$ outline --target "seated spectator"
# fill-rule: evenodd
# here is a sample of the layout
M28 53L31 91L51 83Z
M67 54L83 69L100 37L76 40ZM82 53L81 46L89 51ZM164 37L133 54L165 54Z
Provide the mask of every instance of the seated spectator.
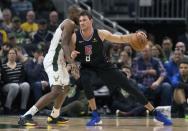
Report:
M3 55L3 50L1 45L0 47L0 63L2 63Z
M129 57L133 58L135 56L135 52L129 44L126 44L123 49L123 51L126 51L127 52ZM132 65L132 64L131 63L131 65Z
M48 28L47 29L52 32L56 32L55 31L59 25L59 19L58 12L54 11L51 11L49 15L49 19Z
M11 45L7 43L8 44L4 44L3 43L2 48L1 54L2 52L1 56L2 54L1 59L2 64L3 63L6 63L8 58L7 59L8 53L8 51L11 50L9 49L13 47Z
M129 93L122 89L118 90L115 94L111 94L113 95L112 105L112 108L113 112L116 111L116 115L119 116L136 116L145 115L145 110L144 106L137 102L136 98L133 96L129 94ZM122 71L132 83L133 84L137 84L135 80L131 78L132 75L131 68L127 66L123 66L122 69ZM136 85L135 87L137 87Z
M11 35L16 37L16 42L18 45L22 45L23 46L25 44L27 44L27 40L30 39L29 36L29 34L21 29L21 19L20 18L16 16L17 17L13 17L12 22L12 30Z
M43 52L40 50L36 48L33 52L34 59L33 57L33 59L29 59L25 65L25 68L27 79L31 86L31 90L33 91L34 96L34 100L36 101L42 96L44 92L46 92L50 90L49 82L48 81L48 77L45 71L44 70L43 63L44 55L43 57Z
M183 54L182 51L178 50L175 50L172 55L170 60L166 62L165 62L164 66L166 70L167 74L166 79L166 81L172 84L173 80L173 76L177 75L178 71L179 73L179 67L178 69L179 65L179 64L183 58Z
M34 33L36 33L38 29L38 25L39 24L35 23L35 12L31 10L32 11L28 11L26 15L26 21L22 24L21 25L22 30L26 32L30 33L31 37Z
M18 46L16 47L17 55L17 60L23 64L24 66L24 70L26 67L25 66L27 62L28 61L32 58L28 57L28 56L24 48L20 46Z
M168 59L166 58L164 53L160 45L156 44L152 46L152 56L161 60L163 62L161 63L165 63Z
M14 34L12 34L8 36L9 42L8 40L8 45L10 45L10 46L15 48L17 45L17 40Z
M132 66L132 62L133 52L132 48L128 45L125 45L124 49L123 50L120 54L120 56L118 60L118 66L119 64L123 66L124 65L128 66Z
M188 24L186 24L185 27L185 32L182 34L178 36L178 41L185 43L186 49L188 49ZM186 50L185 54L188 55L188 50Z
M164 82L165 76L166 78L166 71L161 61L160 60L153 57L152 58L151 52L151 48L149 45L145 47L145 49L140 53L142 53L141 55L134 59L133 66L134 78L137 80L140 90L143 91L147 98L153 102L156 106L158 105L162 106L171 105L172 99L172 89L171 85L167 82Z
M188 55L186 53L186 48L185 43L181 42L177 42L175 46L175 49L178 50L182 51L183 54L185 59L188 59Z
M29 83L26 82L25 77L26 79L23 67L21 63L17 62L16 63L16 58L17 54L15 53L17 53L15 49L11 48L8 52L8 62L2 65L2 79L4 86L3 84L2 91L5 93L7 93L6 101L4 107L5 114L7 114L11 113L12 105L12 104L19 92L21 93L21 97L20 112L22 113L26 110L27 106L27 102L29 97L30 91L30 87Z
M161 44L163 52L164 52L165 58L165 59L169 60L169 58L170 58L173 51L172 49L173 45L171 38L167 37L164 37L162 41L162 44Z
M112 45L110 51L110 61L115 64L119 63L118 62L118 60L120 55L121 49L119 45L113 44Z
M52 31L51 33L48 29L47 31L47 21L45 19L42 19L38 20L38 30L34 36L33 40L33 44L37 47L40 47L44 49L46 54L47 50L48 52L48 48L50 44L50 42L53 36Z
M175 106L179 107L178 113L178 117L185 117L185 114L187 119L188 117L188 107L187 103L188 95L188 61L187 59L183 59L180 63L179 68L179 73L175 74L172 79L173 79L172 84L175 87L173 99L175 103L176 104L172 106Z
M2 90L0 88L0 114L4 113L3 112L3 99ZM2 64L0 60L0 85L2 88L2 81L1 74L1 70Z
M12 13L10 9L6 8L7 9L4 9L2 13L3 13L3 23L7 30L5 31L9 34L11 32L12 24Z
M76 87L69 87L71 88L75 88L74 90L70 92L70 90L64 104L63 103L63 107L61 109L61 114L66 115L70 117L78 117L83 115L87 115L89 107L88 104L87 99L83 90L79 90L79 86L78 88ZM71 94L75 93L74 94L74 95Z
M6 31L4 27L2 19L0 17L0 43L1 41L0 45L2 46L2 45L7 43L8 41L8 36Z

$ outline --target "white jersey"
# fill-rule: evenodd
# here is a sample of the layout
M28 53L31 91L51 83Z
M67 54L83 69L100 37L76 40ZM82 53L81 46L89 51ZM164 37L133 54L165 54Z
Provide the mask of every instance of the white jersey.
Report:
M45 57L43 62L45 70L48 75L50 85L59 85L63 87L64 85L68 85L70 80L69 77L69 75L65 65L66 65L64 58L64 55L63 50L61 46L60 41L62 33L61 25L64 23L61 23L58 28L57 28L51 41L51 43L48 52Z
M45 57L44 62L45 65L43 66L49 66L53 64L54 66L58 65L62 65L65 64L64 59L64 55L63 50L60 43L62 31L61 26L63 24L62 22L56 30L51 41L50 46L48 52Z

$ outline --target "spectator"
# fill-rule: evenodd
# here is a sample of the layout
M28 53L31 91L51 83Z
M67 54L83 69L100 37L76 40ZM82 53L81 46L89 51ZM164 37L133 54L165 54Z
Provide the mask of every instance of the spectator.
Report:
M55 31L59 24L59 19L58 12L54 11L51 11L49 15L49 21L50 19L48 26L48 30L52 32L56 32Z
M185 43L186 49L188 49L188 24L186 24L185 31L184 33L179 36L178 37L178 41ZM185 53L187 56L188 52L188 51L186 51Z
M12 14L11 10L7 8L8 9L4 9L2 13L3 13L3 23L7 30L6 29L7 33L10 33L11 32L12 24Z
M118 62L119 57L120 55L121 49L119 45L113 44L112 44L110 52L110 61L115 64L119 63Z
M167 75L167 79L166 80L172 84L173 80L173 76L177 75L178 71L179 73L179 68L178 67L180 62L183 58L183 53L179 50L175 50L172 55L172 58L164 64L165 70L166 68Z
M48 29L47 31L47 21L44 19L40 19L38 22L38 30L34 36L33 41L34 46L39 47L44 49L44 53L46 53L48 50L48 48L50 44L50 42L53 36L52 31L51 33Z
M177 42L175 46L175 49L182 51L183 55L184 53L184 58L187 59L188 59L188 55L186 55L186 48L185 43L181 42Z
M132 60L134 56L134 54L133 50L130 45L125 45L123 51L127 52L127 59L126 59L128 66L132 66Z
M45 92L50 90L48 79L48 77L45 71L44 70L43 63L44 55L43 57L43 52L41 50L37 49L36 48L33 52L33 54L34 58L27 61L27 63L25 65L25 69L27 77L27 79L31 86L31 90L33 91L34 96L34 100L37 101L43 94Z
M12 47L16 47L17 45L17 40L14 34L10 34L12 35L9 35L8 39L9 37L9 41L8 44Z
M124 90L123 89L119 89L115 94L111 94L113 95L112 106L112 110L115 111L116 111L116 115L119 116L119 115L124 116L136 116L143 115L145 114L145 110L144 106L137 102L136 98ZM122 71L132 83L133 84L137 84L135 80L130 77L132 77L132 73L131 68L127 66L123 66L122 69ZM137 87L136 85L135 87Z
M2 87L3 92L8 93L7 96L6 101L4 106L4 110L6 114L12 113L11 112L11 110L12 104L19 92L21 92L21 99L20 112L22 113L26 110L27 106L27 102L29 97L30 90L30 86L29 83L27 83L25 79L25 75L22 63L16 62L16 58L17 54L15 53L17 53L15 49L11 48L8 52L8 62L2 65L2 75L3 85L4 83L3 89Z
M12 30L11 35L15 36L16 38L16 43L23 46L24 44L28 44L26 42L28 38L29 40L29 34L22 30L21 27L21 19L20 18L16 16L17 17L13 17L12 22Z
M161 61L151 56L151 48L150 46L146 46L144 50L142 51L142 55L134 59L133 66L134 74L133 74L136 79L138 83L139 88L143 91L146 96L149 99L156 105L164 106L167 105L171 105L172 99L172 89L170 84L166 82L164 82L164 80L166 76L166 72L164 67ZM158 101L158 97L160 97L160 100L158 104Z
M4 44L8 42L8 37L5 27L3 23L3 18L0 17L0 43L1 41L0 45L2 46L2 44Z
M178 73L175 75L173 77L172 85L175 87L173 99L174 99L175 105L172 106L176 106L179 107L178 113L178 117L185 117L185 115L187 115L186 118L188 118L188 106L186 100L187 102L188 94L188 61L187 59L183 59L180 63L179 68L179 73Z
M129 57L127 52L126 51L122 51L120 54L120 56L118 60L117 66L119 67L117 68L121 68L123 66L131 66L132 62L132 59Z
M28 11L26 15L26 22L25 22L22 24L21 25L22 30L26 32L30 33L31 37L34 33L36 33L38 29L38 25L39 24L35 23L35 12L31 10L32 11Z
M23 64L24 66L24 70L25 68L25 64L26 64L28 60L32 59L29 57L28 56L26 52L23 47L19 46L16 47L17 55L17 60Z
M172 40L168 37L164 37L162 41L162 49L165 55L165 59L169 60L170 57L172 53L172 49L173 45Z
M8 52L10 49L11 48L12 48L10 44L3 44L2 49L2 53L1 62L3 63L7 62L7 61L8 57L7 59L8 53Z
M82 115L86 115L88 112L89 107L88 104L87 99L83 90L79 90L80 86L79 88L75 87L70 87L73 88L77 88L74 91L76 92L74 96L69 96L70 92L71 94L75 92L71 92L69 91L67 99L65 100L65 104L63 106L61 110L61 114L65 115L63 114L65 114L70 117L77 117Z
M152 46L152 56L161 60L163 62L161 63L165 63L168 59L166 58L164 53L160 45L156 44Z

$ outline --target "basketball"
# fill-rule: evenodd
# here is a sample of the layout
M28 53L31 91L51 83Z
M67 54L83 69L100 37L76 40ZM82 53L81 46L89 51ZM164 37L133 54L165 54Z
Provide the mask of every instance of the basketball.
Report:
M142 51L145 47L147 44L147 40L146 36L140 33L140 35L137 31L137 33L132 34L131 38L130 43L133 49L137 51Z

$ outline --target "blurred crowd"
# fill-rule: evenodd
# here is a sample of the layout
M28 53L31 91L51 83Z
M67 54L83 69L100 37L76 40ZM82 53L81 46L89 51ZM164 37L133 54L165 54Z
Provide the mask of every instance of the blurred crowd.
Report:
M43 66L43 60L47 51L54 32L62 20L59 17L59 13L54 10L53 4L49 3L44 0L36 1L38 0L11 0L8 4L5 0L1 7L0 17L0 62L1 67L0 106L0 110L1 114L22 114L44 94L50 90L48 78ZM134 82L135 86L156 106L171 106L174 117L184 117L187 113L188 83L188 33L186 32L178 37L178 41L174 42L168 36L164 36L161 43L156 43L151 39L149 39L147 48L140 52L136 52L131 48L130 43L126 43L122 46L114 43L105 43L106 58L111 62L128 77L129 80ZM136 97L132 96L124 90L117 90L115 93L111 94L107 86L96 76L96 83L92 86L96 86L95 95L97 99L97 104L99 112L106 114L113 114L125 116L142 116L146 113L145 108L141 104L137 102ZM73 80L68 96L64 105L63 104L62 112L68 116L77 116L86 115L89 113L89 109L87 101L81 86L80 87L79 82ZM44 115L49 114L50 107L39 112L39 114ZM39 2L43 2L42 7Z

